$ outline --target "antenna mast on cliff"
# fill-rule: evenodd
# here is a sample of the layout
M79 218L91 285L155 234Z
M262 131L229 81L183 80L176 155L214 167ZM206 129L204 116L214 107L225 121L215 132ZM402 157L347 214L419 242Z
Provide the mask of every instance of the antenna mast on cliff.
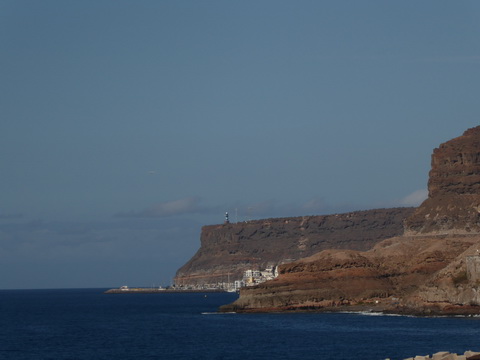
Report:
M252 207L248 207L247 212L247 218L246 222L250 222L252 215Z

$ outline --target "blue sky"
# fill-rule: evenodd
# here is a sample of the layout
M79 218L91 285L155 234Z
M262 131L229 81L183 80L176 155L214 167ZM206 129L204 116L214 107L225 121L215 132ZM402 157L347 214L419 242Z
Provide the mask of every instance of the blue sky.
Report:
M103 287L133 285L169 284L176 270L198 250L201 225L222 223L225 210L235 219L324 214L382 207L417 205L424 199L433 148L479 124L480 62L480 3L473 1L134 1L0 1L0 152L1 156L0 259L0 288Z

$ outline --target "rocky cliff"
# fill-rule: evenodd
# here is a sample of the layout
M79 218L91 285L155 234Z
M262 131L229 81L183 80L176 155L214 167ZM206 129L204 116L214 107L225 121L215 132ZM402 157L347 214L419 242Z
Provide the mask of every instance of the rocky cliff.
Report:
M280 276L276 279L254 287L242 289L239 300L223 309L241 311L316 310L338 310L346 308L350 310L374 310L401 313L409 312L426 314L439 313L449 314L480 313L480 236L477 232L480 225L478 216L480 189L480 127L465 131L464 135L443 144L433 152L429 183L429 198L406 220L406 231L404 235L382 241L366 252L338 250L326 250L307 258L280 267Z
M440 145L438 148L434 149L431 160L431 168L428 185L429 197L406 222L407 234L439 234L478 233L480 229L480 126L465 131L463 135Z
M414 208L394 208L352 212L350 213L322 216L309 216L290 218L280 218L252 221L241 223L206 226L202 228L200 248L190 261L176 272L175 285L190 285L211 284L241 279L244 271L248 269L264 269L269 265L277 265L310 256L324 249L341 249L368 250L381 240L402 234L404 219L413 213Z

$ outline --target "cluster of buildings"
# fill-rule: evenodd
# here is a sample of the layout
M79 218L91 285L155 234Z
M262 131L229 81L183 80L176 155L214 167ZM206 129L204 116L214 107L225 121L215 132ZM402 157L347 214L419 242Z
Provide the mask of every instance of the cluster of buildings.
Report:
M258 270L245 270L242 280L238 280L234 282L234 289L237 290L242 287L249 286L253 286L275 278L278 276L278 270L277 266L268 266L264 271Z
M263 270L256 270L250 269L245 271L241 280L236 280L231 283L229 279L227 282L221 282L210 284L182 285L176 283L173 287L174 289L183 290L195 290L199 291L204 290L220 290L232 292L236 292L241 288L247 286L253 286L275 278L278 276L278 270L277 266L269 266Z

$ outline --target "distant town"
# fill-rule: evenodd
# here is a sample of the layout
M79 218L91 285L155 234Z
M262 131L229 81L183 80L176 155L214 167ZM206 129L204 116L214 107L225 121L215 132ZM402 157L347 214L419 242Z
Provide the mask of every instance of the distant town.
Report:
M255 270L251 269L244 271L242 279L238 280L224 282L220 282L208 284L188 285L181 285L177 284L167 287L161 287L163 286L146 288L131 287L124 285L118 288L106 291L106 293L147 293L170 292L238 292L240 288L254 286L272 279L278 277L278 266L270 266L263 270Z
M270 266L263 270L255 270L251 269L244 271L242 279L238 280L224 282L220 282L208 284L186 285L174 284L172 288L180 290L222 290L232 292L239 291L243 287L254 286L272 279L278 277L278 266Z

